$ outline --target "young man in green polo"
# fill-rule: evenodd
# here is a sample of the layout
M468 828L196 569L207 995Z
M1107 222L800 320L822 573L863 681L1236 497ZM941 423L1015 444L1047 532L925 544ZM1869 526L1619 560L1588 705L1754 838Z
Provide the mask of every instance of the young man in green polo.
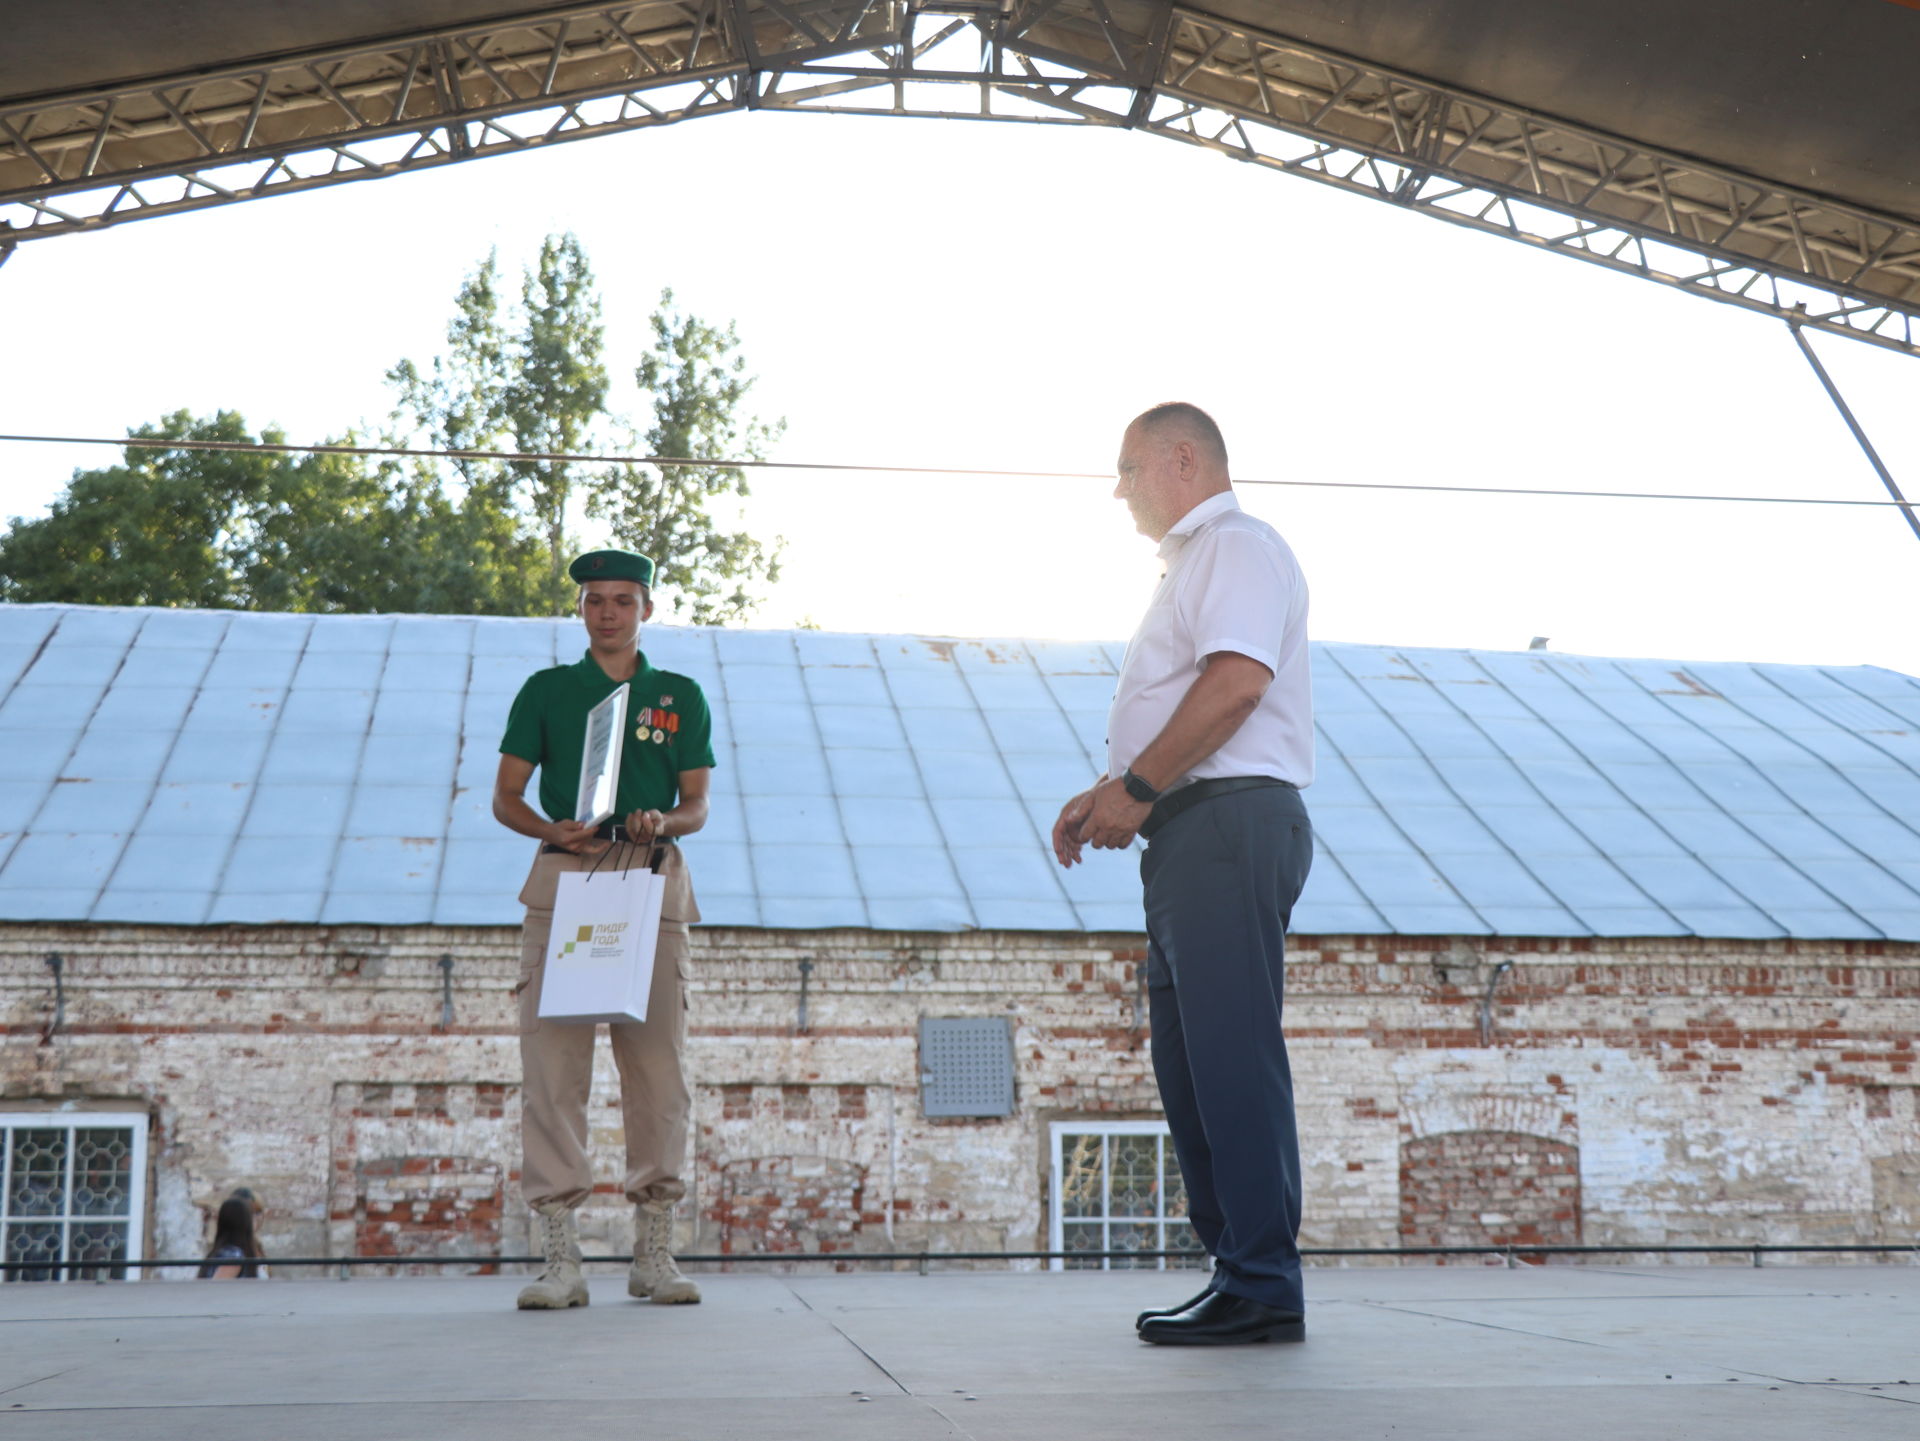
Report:
M686 1191L682 1179L690 1098L682 1067L689 923L699 919L678 839L700 830L706 821L713 754L709 708L695 680L652 667L638 648L639 627L652 614L653 561L623 550L584 554L569 567L590 646L580 662L535 672L514 700L501 750L492 811L502 825L542 843L519 899L526 906L518 994L523 1075L523 1194L535 1211L545 1269L517 1298L521 1309L557 1309L588 1304L573 1213L592 1191L587 1119L595 1025L539 1020L538 1008L558 879L563 872L584 870L615 843L637 846L634 864L657 864L667 884L646 1021L609 1026L621 1087L627 1162L624 1189L637 1208L629 1294L667 1304L698 1302L699 1290L677 1270L670 1251L672 1209ZM628 686L627 724L612 820L595 829L574 821L587 712L621 686ZM525 799L526 786L538 767L540 814Z

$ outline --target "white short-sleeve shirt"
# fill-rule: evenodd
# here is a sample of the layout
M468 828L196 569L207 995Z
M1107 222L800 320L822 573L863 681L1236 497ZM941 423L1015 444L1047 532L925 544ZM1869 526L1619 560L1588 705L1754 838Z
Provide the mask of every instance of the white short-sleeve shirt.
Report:
M1257 709L1219 750L1184 777L1156 779L1164 790L1191 780L1236 776L1271 776L1304 787L1313 779L1314 751L1310 666L1307 636L1308 588L1292 551L1273 527L1241 510L1230 490L1203 500L1178 521L1159 546L1167 568L1124 658L1108 722L1109 775L1120 776L1160 733L1212 654L1229 651L1248 656L1268 668L1275 676Z

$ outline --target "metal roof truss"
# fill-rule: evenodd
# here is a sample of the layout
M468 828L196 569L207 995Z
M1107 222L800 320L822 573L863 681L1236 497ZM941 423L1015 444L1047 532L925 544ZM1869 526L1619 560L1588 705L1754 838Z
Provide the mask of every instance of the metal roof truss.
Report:
M736 110L777 109L1101 125L1146 130L1688 291L1911 354L1920 353L1920 228L1903 219L1843 205L1384 69L1189 8L1144 0L688 0L684 3L604 4L37 100L0 112L0 249L31 239Z

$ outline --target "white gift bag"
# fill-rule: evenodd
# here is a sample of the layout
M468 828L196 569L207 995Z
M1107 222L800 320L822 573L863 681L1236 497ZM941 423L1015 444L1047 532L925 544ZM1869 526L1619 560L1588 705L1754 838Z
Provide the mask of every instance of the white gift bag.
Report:
M545 962L538 1012L540 1019L586 1023L646 1020L665 885L664 878L645 868L621 870L609 865L590 872L566 872L559 876L551 935Z

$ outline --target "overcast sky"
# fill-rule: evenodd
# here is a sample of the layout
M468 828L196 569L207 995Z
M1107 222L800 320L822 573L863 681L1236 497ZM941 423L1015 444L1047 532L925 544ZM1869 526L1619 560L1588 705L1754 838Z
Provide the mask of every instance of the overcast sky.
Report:
M574 230L598 269L622 401L661 287L704 318L737 322L761 414L789 420L775 459L1109 473L1124 421L1156 400L1187 398L1216 413L1240 477L1886 498L1781 323L1140 133L756 112L24 244L0 273L0 431L110 435L174 409L231 409L315 441L384 416L386 368L439 347L457 285L492 245L515 271L550 231ZM1559 650L1631 656L1876 664L1920 675L1920 542L1890 509L1416 495L1243 486L1242 502L1288 536L1310 577L1317 637L1402 645L1523 649L1538 634ZM787 539L786 574L756 623L970 635L1117 637L1130 632L1158 568L1104 481L795 474L760 475L747 523ZM1920 491L1919 361L1818 335L1813 340L1909 496ZM115 451L0 444L0 514L41 515L75 467L113 463Z

